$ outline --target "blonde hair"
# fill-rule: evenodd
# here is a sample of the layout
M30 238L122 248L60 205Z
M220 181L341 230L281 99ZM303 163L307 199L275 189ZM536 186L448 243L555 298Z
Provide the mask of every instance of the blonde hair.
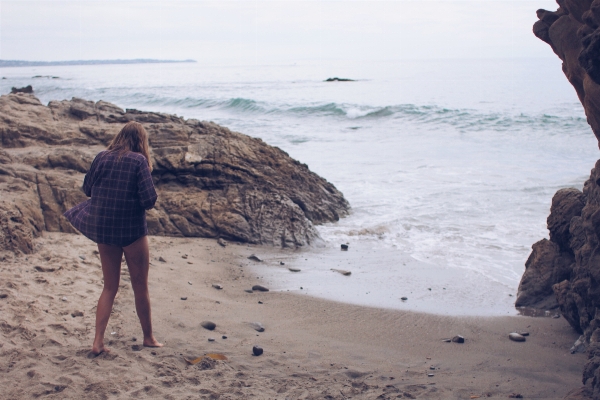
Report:
M148 135L142 124L130 120L112 140L108 147L108 151L116 151L122 154L128 151L139 153L143 155L147 160L151 172L153 170L152 163L149 152Z

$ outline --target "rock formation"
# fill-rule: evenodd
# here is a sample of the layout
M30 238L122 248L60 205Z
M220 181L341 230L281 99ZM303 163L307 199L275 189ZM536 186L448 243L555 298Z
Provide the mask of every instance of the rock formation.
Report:
M349 206L340 191L278 148L267 145L262 140L231 131L216 124L159 113L125 110L104 101L92 102L74 98L70 101L52 101L45 107L34 95L19 93L0 96L0 250L32 252L33 239L43 231L75 232L61 213L87 198L81 190L84 175L96 154L103 149L126 122L134 120L143 124L148 132L154 163L153 176L160 200L147 216L149 232L155 235L209 237L221 237L237 241L288 247L308 245L319 238L313 225L336 220L348 214Z
M588 346L588 361L584 367L583 382L593 399L600 399L600 159L591 172L590 179L586 182L582 193L574 189L561 190L553 198L551 213L548 219L548 227L550 231L550 240L543 240L533 245L533 251L526 265L526 270L521 281L516 305L552 307L554 301L549 295L553 290L556 303L564 317L576 331L580 332ZM583 106L590 126L600 143L600 0L558 0L559 8L556 12L537 10L538 21L534 24L533 31L536 36L547 43L563 62L562 68L567 78L574 88Z

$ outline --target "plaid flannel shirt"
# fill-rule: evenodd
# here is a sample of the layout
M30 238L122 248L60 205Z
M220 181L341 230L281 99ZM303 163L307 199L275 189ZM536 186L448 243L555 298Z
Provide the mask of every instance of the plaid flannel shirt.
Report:
M74 227L87 237L97 243L125 247L148 233L145 214L145 210L152 208L157 200L157 196L146 158L141 153L127 152L123 154L113 151L102 151L97 155L84 179L83 190L90 199L72 208L64 214Z

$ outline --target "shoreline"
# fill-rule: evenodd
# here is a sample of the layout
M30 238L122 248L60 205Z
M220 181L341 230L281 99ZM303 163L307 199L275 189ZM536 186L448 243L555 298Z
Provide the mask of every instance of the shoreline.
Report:
M581 386L581 371L586 355L568 353L578 336L564 319L517 317L457 317L357 306L281 291L245 293L252 284L269 285L249 266L246 251L265 254L265 259L277 259L280 250L232 243L223 248L212 239L150 237L151 255L150 285L155 336L166 345L162 349L137 348L141 335L133 304L133 296L124 267L120 289L105 338L112 352L93 359L86 358L93 335L95 306L101 287L101 274L94 244L81 235L45 232L36 242L36 253L4 261L0 270L1 292L8 296L0 299L0 359L3 387L9 387L7 399L46 394L62 398L106 398L110 397L175 398L197 397L216 398L377 398L469 398L473 396L505 398L514 393L529 397L558 398ZM198 357L208 353L224 353L228 361L207 360L191 367L182 358ZM530 334L525 343L510 342L508 332L527 329ZM444 343L441 338L463 335L466 343ZM210 332L199 325L202 320L215 321L217 328ZM252 356L252 345L260 345L265 353L259 357ZM260 321L266 331L257 333L249 324ZM222 291L212 287L213 283L223 285Z

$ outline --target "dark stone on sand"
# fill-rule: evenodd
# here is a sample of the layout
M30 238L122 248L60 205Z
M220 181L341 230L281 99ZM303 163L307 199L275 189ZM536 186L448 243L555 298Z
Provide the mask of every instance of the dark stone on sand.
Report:
M132 345L131 348L133 351L141 351L143 348L143 346L136 344L134 345Z
M223 286L219 284L212 284L212 287L218 290L224 289L223 288Z
M0 299L3 299L8 297L8 294L6 293L0 293Z
M452 342L457 343L464 343L465 341L464 337L460 335L459 335L452 337Z
M251 254L248 258L248 259L259 262L262 262L263 260L254 254Z
M334 78L329 78L324 81L326 82L340 82L355 81L352 79L344 78L332 77Z
M216 324L214 322L208 321L202 321L200 325L204 328L208 330L213 330L216 328Z
M331 269L332 271L337 272L345 276L349 276L351 275L351 271L344 270L338 269Z
M280 265L285 265L285 262L280 261Z
M263 349L261 347L257 346L253 346L253 350L252 348L253 353L255 356L259 356L263 354Z
M19 93L33 93L33 89L31 85L30 85L23 87L19 88L13 87L11 88L11 92L12 94Z
M262 301L258 301L258 304L263 304L263 302Z
M522 336L529 336L529 332L525 331L518 331L517 333L521 335Z
M81 311L77 310L75 311L70 315L74 318L77 317L83 317L84 315L85 314Z
M264 326L259 322L253 322L249 324L253 329L259 332L264 332L265 330Z
M225 334L224 336L223 334L222 339L227 339L228 338Z
M430 377L434 377L435 375L431 373L428 373L427 376Z
M213 342L216 340L213 338L209 337L208 340L209 342Z
M253 292L254 291L268 292L269 290L269 289L261 285L254 285L252 288Z
M187 297L181 297L181 300L185 300L183 301L187 300Z
M302 271L298 268L295 268L292 267L288 268L289 271L294 272L298 272Z
M341 250L346 251L348 250L349 246L346 244L341 244Z
M134 342L138 340L137 339L136 337L132 337L132 339L130 339Z
M404 301L408 300L408 298L406 297L401 297L401 300Z
M164 263L167 262L161 255L158 260L159 261Z
M79 258L82 260L86 260L86 257L83 255L79 255Z

